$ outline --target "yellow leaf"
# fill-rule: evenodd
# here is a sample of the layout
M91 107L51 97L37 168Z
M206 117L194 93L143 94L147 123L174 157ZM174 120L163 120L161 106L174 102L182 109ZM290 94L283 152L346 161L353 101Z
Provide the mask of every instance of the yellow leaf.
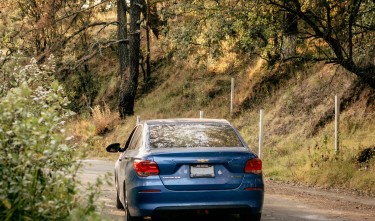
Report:
M2 200L2 202L5 207L5 208L10 209L11 209L11 203L7 200Z

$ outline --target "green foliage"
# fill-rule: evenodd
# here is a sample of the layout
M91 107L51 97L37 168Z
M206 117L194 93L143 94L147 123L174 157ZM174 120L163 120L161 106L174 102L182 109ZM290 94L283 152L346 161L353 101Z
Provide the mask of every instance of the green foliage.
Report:
M374 26L375 6L374 1L369 0L361 1L319 1L301 0L295 1L275 0L231 1L227 0L221 1L205 0L185 1L171 1L165 4L165 16L170 23L166 28L167 36L166 41L172 49L177 49L184 55L198 53L204 58L197 57L199 61L205 58L212 58L226 52L219 44L228 39L236 42L236 51L251 55L257 55L266 59L272 67L277 60L284 59L323 60L338 64L357 75L374 88L375 87L373 58L374 54Z
M207 54L214 57L220 54L220 47L219 43L232 33L233 29L231 25L235 19L232 15L230 8L227 8L227 1L172 1L166 5L164 12L164 16L168 19L170 23L164 30L167 38L165 38L167 44L172 48L176 48L183 51L181 54L185 54L193 50L198 47L205 49Z
M67 94L71 101L70 107L79 112L82 107L92 105L97 95L98 85L94 77L102 74L99 70L104 62L89 62L100 56L100 60L107 56L114 57L115 53L108 55L106 48L114 45L117 38L115 26L115 18L111 17L114 9L112 0L101 1L71 0L1 0L0 5L0 79L4 81L4 85L0 85L0 94L9 87L8 82L14 82L13 71L12 67L18 58L22 63L24 58L35 57L39 65L48 62L48 57L52 54L56 56L56 71L55 76L63 85L67 85Z
M64 94L64 90L53 77L54 67L53 58L49 58L49 65L38 66L34 60L28 65L13 73L12 87L6 89L0 98L0 216L0 220L59 220L74 219L69 212L74 208L85 210L94 206L93 201L79 206L79 201L77 197L78 185L77 171L80 167L79 157L76 147L68 142L73 138L67 135L64 128L65 123L73 113L65 108L69 103Z
M199 1L173 1L165 6L164 15L169 21L169 25L165 27L166 38L164 39L166 44L173 49L178 49L183 56L193 53L199 50L201 55L206 57L215 58L223 54L228 52L222 47L221 43L229 40L235 43L234 50L251 55L259 55L269 60L278 57L281 45L282 19L282 13L275 14L275 8L266 5L261 1L209 1L197 0Z
M70 75L63 83L65 85L66 91L68 97L71 102L69 105L69 109L74 110L72 111L83 113L86 107L86 111L88 111L87 108L91 106L96 97L98 93L99 88L99 82L98 77L93 76L92 72L88 70L77 70L74 75Z
M232 15L236 18L233 24L233 29L235 32L238 39L238 47L244 52L251 53L255 53L260 55L265 54L270 51L277 51L279 46L278 39L280 34L281 26L281 22L280 17L273 15L274 9L271 7L265 7L261 2L257 1L250 1L243 6L239 13Z

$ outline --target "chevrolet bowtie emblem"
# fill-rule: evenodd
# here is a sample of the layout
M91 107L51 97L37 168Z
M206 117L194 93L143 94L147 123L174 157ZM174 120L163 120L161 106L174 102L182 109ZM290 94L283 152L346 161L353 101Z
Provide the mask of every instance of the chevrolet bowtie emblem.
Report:
M207 159L198 159L197 161L200 163L206 163L210 161Z

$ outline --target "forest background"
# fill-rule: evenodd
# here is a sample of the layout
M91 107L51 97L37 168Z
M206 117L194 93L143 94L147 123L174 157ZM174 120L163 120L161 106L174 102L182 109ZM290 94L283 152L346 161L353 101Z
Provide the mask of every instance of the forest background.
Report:
M0 56L1 158L2 170L1 175L10 177L2 181L5 187L0 194L2 216L12 219L15 215L27 216L27 211L37 211L32 205L45 209L47 216L56 213L48 210L42 202L45 198L37 199L15 187L16 180L25 180L25 185L55 182L58 178L45 173L45 167L75 175L80 165L73 166L82 155L75 154L82 151L90 157L111 157L104 153L104 147L113 142L123 142L135 124L137 114L142 119L184 117L199 117L199 111L204 111L204 118L227 118L237 127L251 148L257 151L259 110L265 109L265 133L262 157L265 178L331 188L346 188L369 194L375 194L375 161L371 158L375 151L375 45L374 40L375 20L375 2L371 0L248 0L196 0L192 1L134 0L129 1L113 0L15 0L1 0L0 5ZM334 150L334 95L340 96L340 153ZM71 217L68 206L56 203L55 211L61 211L62 217ZM231 78L235 79L234 110L230 111ZM45 163L34 164L30 159L31 155ZM74 185L71 200L78 203ZM28 163L21 167L16 166L19 159ZM29 197L29 206L20 204ZM70 158L63 157L64 151L69 153ZM55 188L61 188L61 184L56 184ZM45 189L37 189L46 194Z

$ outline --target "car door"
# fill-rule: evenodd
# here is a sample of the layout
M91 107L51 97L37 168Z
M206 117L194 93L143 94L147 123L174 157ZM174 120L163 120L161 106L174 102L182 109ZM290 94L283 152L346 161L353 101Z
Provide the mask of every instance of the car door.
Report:
M125 143L124 150L120 155L116 163L115 170L116 179L118 187L119 196L120 200L123 200L124 199L123 190L123 185L125 177L125 162L126 161L122 160L126 158L126 151L128 148L130 144L135 132L137 128L138 127L135 127L130 134Z
M129 176L132 170L132 164L134 159L137 155L137 152L142 144L144 139L143 136L143 127L144 126L140 125L134 129L125 146L125 150L124 151L121 155L119 159L119 166L118 171L119 171L118 175L119 181L120 188L124 189L123 188L124 183L128 182L129 180ZM120 194L121 199L123 199L123 193Z

